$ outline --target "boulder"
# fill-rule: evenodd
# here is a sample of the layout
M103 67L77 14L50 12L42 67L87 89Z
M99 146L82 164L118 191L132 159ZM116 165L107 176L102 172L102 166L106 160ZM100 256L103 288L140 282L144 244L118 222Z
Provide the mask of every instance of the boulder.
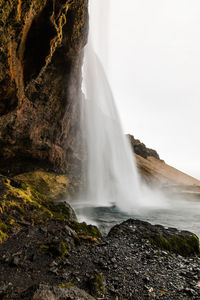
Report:
M126 236L135 235L140 241L141 239L148 240L153 245L163 250L166 250L183 256L200 255L199 241L198 237L194 234L188 231L182 231L175 228L166 228L161 225L153 225L147 222L133 219L129 219L121 224L115 226L110 230L109 235L111 237L115 237L123 235Z

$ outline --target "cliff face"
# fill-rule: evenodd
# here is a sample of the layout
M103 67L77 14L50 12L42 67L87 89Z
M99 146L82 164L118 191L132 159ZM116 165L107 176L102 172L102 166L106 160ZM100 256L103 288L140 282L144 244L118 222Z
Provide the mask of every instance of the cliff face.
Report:
M146 145L139 140L134 138L134 136L130 135L128 135L128 137L130 141L132 147L136 155L138 155L146 159L151 156L152 157L156 158L156 159L160 160L160 158L157 152L154 150L146 147Z
M59 172L65 172L70 169L75 160L79 161L75 140L79 117L79 101L81 93L81 78L82 52L87 39L87 24L88 20L87 5L87 0L30 0L26 1L18 0L0 0L0 7L0 95L0 172L14 174L41 167Z

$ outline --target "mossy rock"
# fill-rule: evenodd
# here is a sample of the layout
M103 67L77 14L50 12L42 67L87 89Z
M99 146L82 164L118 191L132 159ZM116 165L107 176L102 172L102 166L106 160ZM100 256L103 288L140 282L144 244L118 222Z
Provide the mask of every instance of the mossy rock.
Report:
M124 235L128 238L132 238L133 235L140 240L149 240L152 245L156 245L160 249L164 250L187 257L188 256L196 255L200 256L199 240L197 236L191 232L187 231L182 231L175 228L166 228L160 225L153 225L147 222L133 219L129 219L121 224L113 227L109 232L108 236L117 238Z
M153 244L157 245L160 249L169 251L186 257L197 254L195 255L200 255L199 245L199 241L198 237L194 234L189 235L181 233L182 234L171 236L165 236L160 233L157 233L159 234L152 236L154 235L146 236L152 244Z
M195 255L200 255L199 238L194 234L188 231L182 231L175 228L167 228L167 229L160 225L152 225L146 222L143 222L148 224L146 231L142 235L150 241L150 242L158 247L163 250L166 250L173 253L178 254L185 257Z
M69 182L68 178L64 175L58 175L54 173L52 173L41 171L37 171L33 172L29 172L16 176L15 179L21 181L27 185L31 186L33 188L46 198L53 201L55 200L62 199L62 198L67 196L68 194Z
M14 178L10 178L0 175L0 242L2 242L8 238L8 236L20 229L23 224L27 225L42 224L53 219L68 224L77 220L75 213L68 203L62 202L55 202L68 194L68 189L69 183L67 177L63 175L58 175L41 171L36 171L38 172L27 173L19 175Z
M103 275L100 273L96 274L95 274L91 276L90 276L89 280L88 284L89 282L89 287L91 295L96 297L103 296L105 292L105 285Z
M77 234L80 239L89 241L96 242L102 237L100 230L96 226L92 225L89 225L84 222L80 223L73 221L72 223L71 221L70 227L75 230Z
M69 252L67 247L67 243L63 241L56 241L49 243L40 245L40 249L45 251L47 253L54 258L62 258L67 255L69 255Z

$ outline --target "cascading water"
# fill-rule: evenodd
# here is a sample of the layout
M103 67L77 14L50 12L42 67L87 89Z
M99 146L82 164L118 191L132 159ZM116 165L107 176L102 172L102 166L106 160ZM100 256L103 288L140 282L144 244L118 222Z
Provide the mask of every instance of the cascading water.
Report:
M194 222L194 215L198 221L197 210L199 204L195 202L180 201L180 199L167 199L165 195L158 190L153 190L146 186L141 180L138 174L134 157L131 147L122 130L120 121L111 90L102 65L94 50L93 34L90 30L89 42L85 49L85 53L83 71L83 91L81 124L84 158L83 174L82 179L83 183L83 187L78 198L72 203L79 216L79 220L86 220L94 224L97 222L101 229L107 231L111 226L128 218L128 215L155 223L160 223L167 226L176 226L181 229L188 229L192 230L198 234L199 221ZM109 0L90 0L93 5L98 3L100 5L105 6L101 12L106 11ZM95 27L96 18L90 18L92 32ZM98 41L98 34L95 35ZM185 223L186 218L189 221ZM109 224L106 229L106 223ZM99 11L99 6L96 11Z
M85 173L85 188L82 196L92 204L97 206L110 205L114 204L121 208L121 203L126 204L130 207L130 203L134 208L139 203L140 199L139 179L137 174L136 167L131 148L122 131L119 117L115 105L112 93L103 68L97 56L93 50L92 45L90 40L85 50L85 59L83 72L84 84L84 90L85 98L82 106L83 116L82 120L83 136L85 143L85 148L87 155Z
M85 156L85 165L83 169L83 178L84 186L80 196L80 204L86 206L109 206L113 205L118 207L122 211L129 213L135 212L139 207L147 205L153 205L155 201L151 202L146 199L143 187L138 174L134 156L131 146L127 138L123 133L118 114L110 86L107 79L105 72L100 60L94 50L94 45L93 31L90 30L89 40L84 52L83 79L83 88L84 96L82 100L82 120L81 122L83 145ZM99 2L93 0L92 4ZM91 17L89 22L94 22ZM95 28L95 23L90 28Z

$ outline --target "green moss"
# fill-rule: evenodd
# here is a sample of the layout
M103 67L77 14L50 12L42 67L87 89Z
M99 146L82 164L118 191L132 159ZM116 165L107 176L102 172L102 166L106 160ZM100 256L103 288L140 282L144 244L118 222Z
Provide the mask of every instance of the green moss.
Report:
M74 230L75 232L74 238L78 240L82 239L96 243L101 236L99 229L95 226L77 222L76 216L72 208L64 202L55 202L55 200L68 191L68 180L65 176L39 171L19 175L12 179L0 175L0 223L1 237L0 242L3 241L17 229L28 222L30 225L39 224L44 224L50 220L55 220L64 223ZM68 254L67 248L65 242L59 242L59 244L44 245L49 252L50 253L57 253L57 255L62 257Z
M18 175L15 178L22 181L33 188L38 193L41 198L41 194L42 195L52 201L60 199L67 196L68 194L69 181L67 177L64 175L58 175L54 173L50 173L42 171L37 171L35 172L30 172Z
M57 287L64 288L72 287L75 285L73 283L69 282L68 283L64 283L57 285Z
M45 244L41 244L43 245L40 245L40 249L49 249L49 245Z
M62 202L51 205L53 204L51 203L50 202L49 208L53 213L54 217L56 218L56 217L61 220L69 220L73 219L76 220L77 218L75 213L71 207L67 206L66 205L66 204Z
M8 238L8 235L6 233L1 230L0 231L0 243L4 241Z
M67 248L67 243L63 241L58 241L60 242L55 241L57 242L53 242L45 244L40 245L40 249L44 250L51 256L55 258L62 258L67 255L69 255L69 252Z
M0 221L0 230L4 231L8 230L8 226L4 223Z
M93 296L98 296L96 297L103 295L105 293L105 289L103 279L103 275L99 273L99 274L92 275L89 279L89 283L90 291Z
M61 195L67 194L68 190L68 181L67 176L61 175L39 171L36 172L31 172L17 176L13 179L8 178L0 175L0 229L5 235L1 240L5 240L6 237L14 231L14 227L19 227L19 223L26 221L33 225L38 224L45 223L49 220L53 219L62 222L70 223L71 220L76 220L76 216L72 208L68 205L64 203L58 203L54 201L60 198Z
M102 236L101 233L97 227L93 225L88 225L84 222L80 223L76 222L72 222L70 226L75 230L80 238L87 239L87 238L91 240L92 237L94 241L97 241Z
M154 236L144 236L148 238L151 243L156 245L161 249L169 251L183 256L198 255L200 254L199 244L199 240L197 236L195 234L191 235L177 235L166 237L165 237L160 233Z

